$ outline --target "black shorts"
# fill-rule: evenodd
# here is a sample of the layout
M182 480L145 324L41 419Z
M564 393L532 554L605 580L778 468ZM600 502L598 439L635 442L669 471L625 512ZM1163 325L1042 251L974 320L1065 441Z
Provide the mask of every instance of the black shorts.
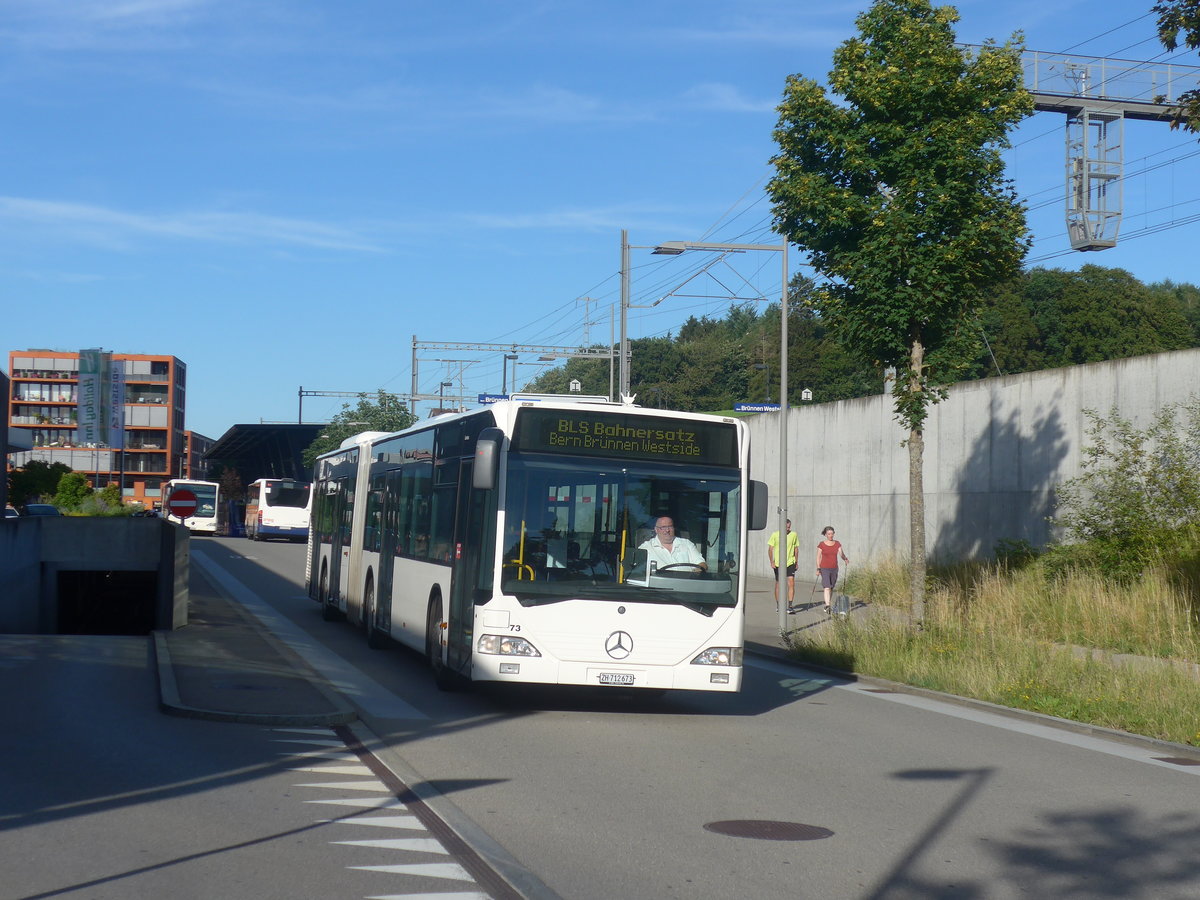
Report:
M794 578L798 567L798 563L787 567L787 576L790 578ZM775 575L775 580L778 580L778 567L772 567Z

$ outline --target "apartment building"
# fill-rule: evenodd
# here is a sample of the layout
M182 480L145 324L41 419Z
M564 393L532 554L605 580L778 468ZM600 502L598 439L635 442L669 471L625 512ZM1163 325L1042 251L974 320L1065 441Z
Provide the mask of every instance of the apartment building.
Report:
M9 464L17 468L32 459L61 463L87 475L96 488L112 483L120 484L125 502L139 502L148 507L161 505L161 484L173 477L202 477L202 450L213 443L208 438L185 431L187 365L172 355L111 353L112 360L124 363L124 428L112 442L84 441L78 420L80 389L80 353L39 350L10 351L8 369L11 383L8 412L10 431L27 435L34 449L10 456Z

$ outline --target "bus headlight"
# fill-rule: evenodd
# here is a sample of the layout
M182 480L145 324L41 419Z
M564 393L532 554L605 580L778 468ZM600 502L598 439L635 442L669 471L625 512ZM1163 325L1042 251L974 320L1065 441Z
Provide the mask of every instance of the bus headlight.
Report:
M725 647L709 647L692 660L690 664L699 665L734 666L739 667L743 665L743 649L739 647L735 648Z
M484 634L479 637L477 648L478 652L493 655L540 657L541 655L532 644L523 638L506 635Z

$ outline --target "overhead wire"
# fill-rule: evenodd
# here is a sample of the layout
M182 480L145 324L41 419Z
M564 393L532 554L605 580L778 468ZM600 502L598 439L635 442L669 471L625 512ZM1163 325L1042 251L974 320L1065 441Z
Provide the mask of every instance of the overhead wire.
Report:
M648 306L652 301L664 299L675 283L696 277L705 265L704 254L688 254L697 257L682 263L674 257L631 266L631 318L644 325L667 317L679 318L681 314L709 308L716 302L731 302L736 293L723 284L724 294L716 294L697 303L673 303L668 307ZM708 242L717 234L734 235L718 239L727 243L761 243L775 236L769 215L751 222L746 221L767 199L760 189L771 174L769 169L749 187L700 234L699 242ZM490 342L500 344L518 334L532 334L532 340L556 341L568 346L577 328L570 323L579 301L573 299L555 307L532 322L515 326ZM1168 160L1150 163L1152 158L1181 148L1173 147L1158 150L1133 161L1149 163L1140 169L1126 170L1125 179L1136 177L1171 166L1200 154L1196 151L1178 155ZM579 295L612 305L617 303L619 271L609 273ZM1024 194L1029 210L1036 211L1060 202L1062 187L1061 183ZM1066 54L1151 17L1152 13L1145 13L1074 44L1060 52ZM1140 237L1196 220L1197 216L1189 216L1170 223L1159 223L1122 236L1123 241ZM1061 134L1061 127L1025 138L1008 149L1010 153L1053 134ZM757 264L751 278L743 278L735 267L734 272L753 289L752 279L758 277L771 262L765 259ZM1152 41L1153 37L1131 43L1106 55L1111 57ZM1077 251L1066 250L1027 260L1031 263L1068 255ZM478 370L479 374L498 375L497 367L491 363ZM1187 205L1196 201L1184 201L1146 214ZM1059 195L1048 200L1035 202L1036 198L1052 193ZM1161 53L1142 64L1151 65L1166 53ZM665 329L648 336L668 334L673 329Z

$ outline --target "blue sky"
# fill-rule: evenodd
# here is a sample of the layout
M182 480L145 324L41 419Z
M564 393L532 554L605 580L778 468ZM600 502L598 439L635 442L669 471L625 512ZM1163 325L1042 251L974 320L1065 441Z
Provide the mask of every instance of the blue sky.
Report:
M567 346L608 339L612 309L619 297L620 229L636 247L674 240L773 242L763 186L770 173L775 108L789 73L824 79L835 45L850 36L866 2L516 2L411 3L404 0L0 0L0 299L5 349L103 347L122 352L172 353L189 364L188 427L217 438L236 422L297 421L297 390L409 392L412 339ZM1126 268L1142 279L1200 282L1200 222L1200 146L1194 137L1152 123L1127 124L1123 243L1102 253L1068 254L1063 220L1064 124L1061 116L1039 113L1022 125L1007 156L1010 175L1030 204L1034 262L1070 269L1089 263ZM972 0L960 4L959 40L973 44L1024 30L1027 48L1199 65L1196 52L1161 55L1148 0ZM759 253L719 265L653 308L631 310L630 337L668 333L691 315L723 315L730 294L778 296L777 255ZM419 390L436 393L443 379L470 396L501 390L501 354L422 350ZM633 303L648 305L696 272L696 256L668 259L633 250ZM308 398L304 420L320 421L339 411L342 400ZM538 372L536 356L526 355L516 369L522 382Z

